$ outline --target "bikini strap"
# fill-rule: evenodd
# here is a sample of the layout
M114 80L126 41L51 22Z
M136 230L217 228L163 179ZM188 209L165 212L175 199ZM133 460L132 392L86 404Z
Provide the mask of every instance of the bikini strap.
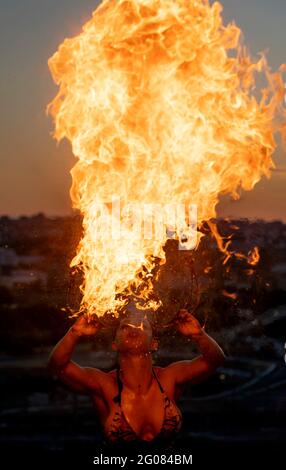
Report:
M163 388L159 381L159 380L155 372L154 368L152 368L153 374L156 379L157 382L159 386L161 392L164 393L164 389Z
M120 378L119 370L119 366L117 366L116 373L118 389L118 395L113 398L113 400L115 403L119 403L120 406L121 404L121 395L123 388L123 384Z
M121 404L121 395L123 388L123 384L120 378L119 367L120 366L117 366L116 373L118 388L118 395L113 398L113 400L115 403L119 403L120 406ZM155 378L157 382L160 389L161 393L164 393L164 390L155 372L154 368L152 368L152 371Z

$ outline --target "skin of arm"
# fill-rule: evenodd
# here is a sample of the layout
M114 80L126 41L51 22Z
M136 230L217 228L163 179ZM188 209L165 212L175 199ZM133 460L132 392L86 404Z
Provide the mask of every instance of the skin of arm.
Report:
M105 373L96 368L82 367L70 360L74 350L81 337L94 335L100 330L100 324L90 320L83 315L75 323L68 331L64 337L59 341L50 354L48 362L48 369L73 390L80 393L87 394L91 391L94 393L101 394L101 385L104 379Z
M196 318L186 310L180 310L175 323L177 330L185 336L190 337L196 344L201 353L201 355L192 360L184 360L172 363L166 368L167 372L171 375L176 385L180 385L187 382L198 383L210 375L219 367L223 364L226 358L222 350L215 340L208 335L200 325Z

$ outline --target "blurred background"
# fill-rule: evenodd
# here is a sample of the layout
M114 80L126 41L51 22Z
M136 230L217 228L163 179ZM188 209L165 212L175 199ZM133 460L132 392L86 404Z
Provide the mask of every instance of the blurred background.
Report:
M172 291L179 303L184 300L180 293L182 273L195 272L200 299L196 314L206 329L221 345L227 356L227 362L210 379L196 386L187 386L179 402L184 416L181 444L197 448L213 446L215 452L221 445L225 452L233 447L241 453L245 446L253 450L262 445L282 451L286 435L286 366L284 361L286 336L286 225L279 221L272 222L218 219L219 231L226 237L232 232L232 247L244 254L253 246L260 246L260 259L257 265L251 267L242 260L234 259L226 266L215 242L207 232L197 252L178 251L171 239L166 244L167 263L164 267L171 281ZM69 263L81 233L81 220L79 216L51 218L39 213L36 217L0 218L0 317L1 421L0 448L13 452L19 449L21 457L24 453L46 452L50 455L70 455L71 450L84 448L84 456L101 443L100 427L88 397L74 394L46 369L49 352L73 322L66 309L77 306L80 277L71 273ZM111 348L113 330L105 329L94 338L81 340L73 359L83 366L93 366L108 371L115 367L116 357ZM198 353L194 344L172 329L155 328L154 333L159 341L159 350L153 356L154 364L164 366L173 361L194 358ZM189 294L191 299L195 288L192 281Z

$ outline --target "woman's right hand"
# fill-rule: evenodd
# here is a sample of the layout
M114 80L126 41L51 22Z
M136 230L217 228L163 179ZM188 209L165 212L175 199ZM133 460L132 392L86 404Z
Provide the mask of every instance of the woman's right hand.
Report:
M100 330L102 326L98 320L96 316L81 315L76 321L70 330L79 337L84 336L92 336L96 334Z

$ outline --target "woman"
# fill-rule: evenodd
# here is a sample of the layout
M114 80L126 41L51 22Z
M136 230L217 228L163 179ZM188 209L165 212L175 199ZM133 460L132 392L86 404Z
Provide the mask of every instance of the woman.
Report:
M178 331L185 336L193 339L201 352L200 356L192 360L184 360L172 363L166 367L152 367L152 351L157 350L158 344L152 336L152 328L148 319L135 315L127 317L121 320L112 344L112 349L118 352L118 365L116 369L107 373L95 368L84 368L71 361L73 351L80 338L97 334L101 327L98 321L89 320L84 316L80 317L56 346L50 355L49 364L51 370L66 384L76 392L89 394L99 416L106 442L113 444L118 444L134 442L151 442L155 444L172 442L179 431L182 423L182 414L175 402L179 397L181 386L187 382L195 383L210 375L219 366L224 362L225 356L218 344L207 334L193 315L186 310L180 310L174 323Z

